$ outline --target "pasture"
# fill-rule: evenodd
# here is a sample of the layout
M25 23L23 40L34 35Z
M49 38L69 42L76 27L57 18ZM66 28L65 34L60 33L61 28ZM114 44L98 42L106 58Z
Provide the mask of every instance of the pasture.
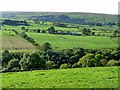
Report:
M96 67L92 68L82 68L68 69L50 70L37 70L33 71L19 72L13 72L3 73L2 76L2 88L117 88L118 86L118 67Z
M51 44L53 48L58 50L76 47L86 48L90 49L91 47L91 49L108 48L113 48L117 47L117 43L116 43L111 39L108 37L91 36L79 36L63 35L47 34L35 33L27 32L27 35L33 38L35 38L33 39L41 45L46 42L52 43Z

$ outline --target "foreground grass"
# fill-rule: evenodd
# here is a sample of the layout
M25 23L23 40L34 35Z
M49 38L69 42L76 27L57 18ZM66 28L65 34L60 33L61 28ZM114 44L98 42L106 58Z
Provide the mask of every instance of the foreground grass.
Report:
M5 88L117 88L118 86L118 67L97 67L93 68L84 68L68 69L50 70L40 70L32 71L22 72L4 73L2 75L2 83L3 83L2 87Z

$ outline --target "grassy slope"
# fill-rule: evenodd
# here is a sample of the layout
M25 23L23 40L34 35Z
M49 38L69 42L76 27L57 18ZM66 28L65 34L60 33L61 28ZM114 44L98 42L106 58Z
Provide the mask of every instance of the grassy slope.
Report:
M35 16L48 15L57 15L55 16L64 15L69 16L71 18L78 18L79 20L79 18L83 19L87 22L93 22L97 23L95 22L99 23L98 22L102 23L111 22L117 22L118 21L117 16L113 15L105 14L101 14L97 13L99 14L93 13L88 13L76 12L72 13L74 12L69 13L71 12L67 13L55 12L33 12L35 13L31 12L20 12L22 13L18 12L20 13L16 12L18 13L14 12L10 12L12 13L9 12L7 13L3 13L3 17L5 17L15 16L15 18L21 19L25 20L23 19L27 19L27 17ZM14 17L10 17L12 18Z
M11 32L10 33L7 31L3 31L5 32L0 31L1 34L2 32L2 49L5 50L3 49L14 50L31 50L36 48L30 43L26 40L21 37L16 35L15 33Z
M109 38L107 37L90 36L79 36L63 35L58 35L48 34L32 33L28 32L27 35L34 38L34 40L40 44L40 45L46 42L50 42L52 44L53 48L57 49L61 49L70 48L77 47L92 48L112 48L117 47L117 44Z
M52 87L57 88L117 88L118 86L118 67L97 67L93 68L84 68L68 69L50 70L31 71L25 72L20 72L6 73L2 74L3 88L54 88Z

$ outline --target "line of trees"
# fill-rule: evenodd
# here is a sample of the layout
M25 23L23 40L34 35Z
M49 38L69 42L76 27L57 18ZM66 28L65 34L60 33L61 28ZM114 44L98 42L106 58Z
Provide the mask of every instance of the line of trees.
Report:
M13 71L30 70L50 69L69 68L76 68L89 67L93 67L110 66L120 66L120 53L118 49L98 49L100 50L94 49L86 49L80 48L66 49L59 51L54 51L51 46L51 44L47 42L42 45L40 49L34 52L9 52L8 50L4 50L2 53L2 70L3 72L8 71Z
M3 21L2 24L5 25L3 24L14 26L22 25L26 26L30 26L29 25L25 19L24 21L18 20L11 20L7 19Z
M59 30L55 30L54 26L49 27L47 30L34 29L30 30L25 28L26 27L21 27L21 30L24 30L26 32L30 31L30 32L43 33L55 34L68 35L80 36L82 34L79 34L75 32L67 31Z

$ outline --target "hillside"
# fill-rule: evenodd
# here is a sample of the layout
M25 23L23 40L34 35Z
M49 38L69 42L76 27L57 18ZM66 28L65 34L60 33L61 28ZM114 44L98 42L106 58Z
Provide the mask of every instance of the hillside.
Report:
M36 18L44 21L61 22L74 23L80 24L84 24L93 25L97 23L108 24L115 24L117 23L118 19L117 15L102 14L90 13L75 12L77 13L70 12L72 13L64 12L33 12L35 13L31 12L3 12L2 15L3 18L7 18L20 19L32 19Z

